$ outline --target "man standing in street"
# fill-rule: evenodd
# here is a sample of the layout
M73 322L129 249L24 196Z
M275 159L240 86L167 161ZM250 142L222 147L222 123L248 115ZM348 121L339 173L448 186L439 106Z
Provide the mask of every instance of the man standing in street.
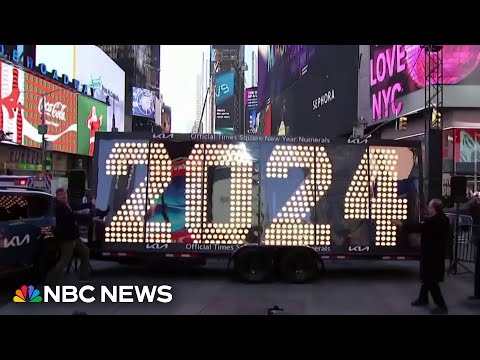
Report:
M88 247L81 241L77 220L91 220L91 214L78 214L74 212L75 211L91 208L95 202L81 204L81 205L73 210L68 201L68 195L66 190L59 187L56 191L56 219L55 238L58 243L60 251L60 258L57 264L50 271L47 276L47 282L52 283L56 283L62 280L65 272L65 270L74 254L81 260L80 271L80 280L84 281L88 280L90 274L89 251Z
M421 233L420 272L422 286L418 298L412 302L411 306L427 306L429 302L428 295L430 293L437 307L430 312L433 314L448 314L448 309L438 284L444 280L446 246L450 232L450 223L448 218L443 211L443 202L439 199L432 199L428 205L428 211L429 215L423 222L414 224L405 224L405 228L407 232ZM399 221L395 221L396 225L400 226L403 224Z

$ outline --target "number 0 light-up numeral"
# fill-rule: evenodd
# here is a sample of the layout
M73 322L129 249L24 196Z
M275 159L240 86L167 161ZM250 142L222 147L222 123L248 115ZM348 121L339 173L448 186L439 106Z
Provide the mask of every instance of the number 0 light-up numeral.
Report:
M316 245L315 238L320 238L319 245L330 245L330 224L307 224L304 219L328 189L332 180L332 167L324 147L281 145L276 145L267 163L267 177L280 178L288 178L288 168L305 168L310 170L310 174L291 198L287 202L265 233L265 245Z
M398 198L397 189L397 184L398 174L396 171L396 165L398 160L398 156L395 149L388 149L371 147L368 156L368 151L363 157L346 194L345 203L345 219L369 219L369 205L371 201L371 218L375 221L376 227L376 235L375 244L378 246L396 246L396 226L392 225L392 220L403 220L407 218L407 199Z
M253 163L246 149L245 144L195 144L194 148L186 163L186 226L196 244L203 239L205 243L225 244L239 244L244 243L251 225L252 213L252 187ZM213 166L228 166L231 170L230 223L207 223L207 217L208 169Z
M110 226L106 228L105 242L144 242L143 234L146 205L153 206L158 198L171 181L171 161L163 143L153 143L149 149L148 143L116 143L109 157L106 161L106 175L127 175L128 165L149 165L148 186L148 199L146 186L147 178L139 185L113 217ZM146 242L166 243L171 242L171 223L149 222L146 225Z

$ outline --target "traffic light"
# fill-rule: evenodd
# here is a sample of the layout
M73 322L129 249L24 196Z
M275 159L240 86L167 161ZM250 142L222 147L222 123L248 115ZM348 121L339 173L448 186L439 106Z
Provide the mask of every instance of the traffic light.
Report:
M401 118L397 119L396 128L397 130L402 131L406 130L407 128L407 117L399 117Z

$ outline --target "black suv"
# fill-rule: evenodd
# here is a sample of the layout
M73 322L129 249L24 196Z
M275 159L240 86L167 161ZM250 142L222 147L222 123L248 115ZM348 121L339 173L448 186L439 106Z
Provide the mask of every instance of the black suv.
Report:
M44 277L47 271L54 263L56 259L56 246L53 240L53 230L55 225L54 198L51 194L32 188L20 188L0 186L0 274L19 266L31 268L35 276L40 280Z

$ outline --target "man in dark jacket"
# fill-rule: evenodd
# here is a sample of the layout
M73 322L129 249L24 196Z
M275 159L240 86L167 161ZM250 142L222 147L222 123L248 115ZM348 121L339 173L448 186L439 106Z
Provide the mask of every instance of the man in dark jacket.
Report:
M91 214L79 214L74 212L77 211L90 208L94 205L94 201L90 203L81 204L73 209L68 201L68 196L66 190L59 187L56 191L56 220L55 237L58 243L60 250L60 258L58 262L47 276L47 282L52 283L56 283L62 280L65 270L75 252L81 262L80 269L80 280L88 280L90 270L89 255L89 249L81 240L77 221L91 221Z
M412 306L424 306L428 305L428 294L430 293L437 307L431 311L434 314L445 314L449 312L438 284L444 280L446 247L447 242L450 231L450 223L448 218L443 211L443 202L439 199L432 199L428 205L428 211L429 215L423 222L415 224L406 224L405 229L409 232L421 233L420 273L422 285L418 299L412 302Z

